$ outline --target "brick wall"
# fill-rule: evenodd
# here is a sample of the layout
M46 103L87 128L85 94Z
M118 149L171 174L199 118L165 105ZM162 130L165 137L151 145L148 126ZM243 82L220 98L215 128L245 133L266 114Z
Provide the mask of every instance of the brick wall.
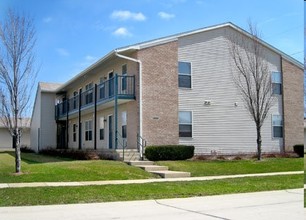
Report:
M284 141L285 151L292 151L293 149L292 147L297 144L302 144L304 140L303 125L303 85L304 87L303 78L303 70L299 68L291 63L283 59L282 61L283 83L283 93L284 127Z
M178 133L178 78L177 67L178 57L177 41L165 44L156 46L140 50L137 55L138 59L142 60L143 68L142 76L143 82L143 136L147 141L147 145L178 144L179 140Z

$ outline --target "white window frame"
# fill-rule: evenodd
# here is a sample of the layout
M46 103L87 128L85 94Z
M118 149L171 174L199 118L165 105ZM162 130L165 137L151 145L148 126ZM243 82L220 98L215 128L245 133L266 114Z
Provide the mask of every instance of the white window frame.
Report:
M84 128L85 132L85 141L92 141L93 137L92 138L93 132L92 134L93 130L92 132L93 126L93 120L86 120L85 123L85 130ZM88 132L88 139L86 139L86 132ZM91 136L89 135L90 133L89 133L91 130ZM91 138L91 139L89 138L90 136Z
M75 142L77 141L77 125L75 122L72 127L72 141ZM75 140L74 138L75 136Z
M123 130L123 126L126 126L126 137L123 137L123 133L122 131L122 136L123 138L127 138L127 111L123 111L122 113L121 111L121 122L122 126L121 127L122 129L120 130Z
M272 71L271 74L271 94L274 96L281 96L283 94L282 87L283 81L282 76L282 72L278 71ZM273 93L273 84L280 84L281 88L280 92L281 90L281 92L282 93L278 94ZM273 73L278 73L280 74L281 82L279 83L273 82Z
M193 133L194 129L194 120L193 111L189 110L179 110L179 114L181 112L190 112L191 114L191 124L186 124L185 125L191 125L191 137L180 137L179 135L179 138L182 138L187 139L185 138L190 139L192 139L194 136L194 131ZM179 121L179 116L178 118L178 124L180 125L181 123ZM183 123L182 125L183 125L185 124Z
M103 140L101 141L105 140L105 117L103 116L102 115L99 119L99 140ZM103 139L101 139L101 129L103 129Z
M284 135L284 131L283 116L280 114L272 114L271 117L271 124L272 134L271 132L272 139L283 139ZM282 124L282 126L274 126L277 127L282 127L282 137L274 137L274 129L273 120L273 116L281 116Z
M184 90L191 90L193 87L193 79L192 81L193 75L193 66L192 62L184 61L178 61L178 69L177 67L178 71L178 79L180 75L186 76L190 76L190 83L191 87L190 88L182 87L179 86L179 79L178 82L178 88ZM183 74L179 73L179 62L190 63L190 75L182 73Z

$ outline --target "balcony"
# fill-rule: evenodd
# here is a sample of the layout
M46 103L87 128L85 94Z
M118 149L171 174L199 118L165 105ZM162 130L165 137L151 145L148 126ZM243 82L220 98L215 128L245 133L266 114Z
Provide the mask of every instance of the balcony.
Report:
M114 77L95 86L75 96L56 105L56 112L55 116L56 120L62 119L70 115L86 109L94 108L94 105L99 106L110 103L116 99L119 100L135 100L135 76L125 76L115 75Z

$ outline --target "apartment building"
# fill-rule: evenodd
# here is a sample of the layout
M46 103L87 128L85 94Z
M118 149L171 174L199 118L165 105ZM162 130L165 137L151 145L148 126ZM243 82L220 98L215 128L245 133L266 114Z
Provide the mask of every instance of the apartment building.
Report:
M147 145L180 144L194 145L196 154L231 154L256 152L256 132L255 125L250 116L233 81L234 64L228 48L233 32L250 41L250 34L232 23L217 25L115 49L66 83L59 85L39 84L32 118L31 135L31 146L37 151L46 147L101 150L136 149L140 139L146 140ZM303 143L303 64L265 42L261 42L265 49L265 58L269 67L273 85L273 94L275 101L262 128L263 152L277 152L292 151L293 145ZM38 107L43 105L45 109Z

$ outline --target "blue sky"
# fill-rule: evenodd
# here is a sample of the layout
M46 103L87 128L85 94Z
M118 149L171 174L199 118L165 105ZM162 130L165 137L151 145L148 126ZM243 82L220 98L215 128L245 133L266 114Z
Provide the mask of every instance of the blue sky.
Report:
M62 82L66 81L115 48L164 36L230 21L247 30L247 22L249 18L256 22L262 33L262 38L267 42L302 62L303 58L303 37L304 29L303 2L299 0L273 0L265 1L243 0L160 0L77 0L0 0L0 19L4 18L7 7L17 9L31 15L35 20L37 35L36 54L38 63L41 67L36 81L53 82Z

